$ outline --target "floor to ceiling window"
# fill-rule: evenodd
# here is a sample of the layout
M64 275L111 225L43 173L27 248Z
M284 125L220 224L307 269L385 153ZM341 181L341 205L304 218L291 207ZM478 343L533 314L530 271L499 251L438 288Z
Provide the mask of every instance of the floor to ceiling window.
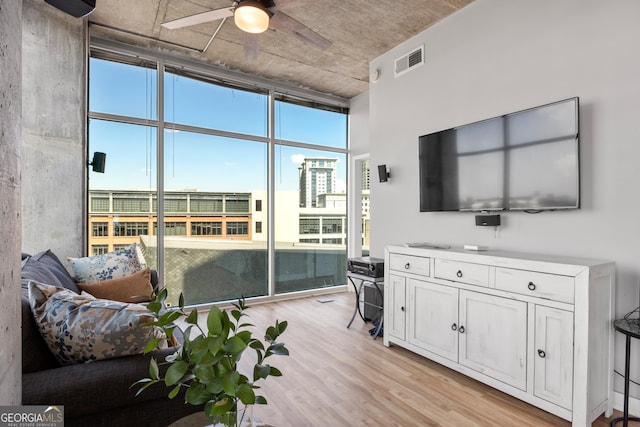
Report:
M105 174L89 173L89 254L105 253L135 242L139 244L147 264L161 273L162 284L169 289L169 302L175 304L181 291L187 304L203 304L245 297L267 297L282 293L345 285L346 243L347 107L287 94L277 88L217 76L202 68L186 67L180 60L109 51L93 46L89 67L89 152L107 153Z

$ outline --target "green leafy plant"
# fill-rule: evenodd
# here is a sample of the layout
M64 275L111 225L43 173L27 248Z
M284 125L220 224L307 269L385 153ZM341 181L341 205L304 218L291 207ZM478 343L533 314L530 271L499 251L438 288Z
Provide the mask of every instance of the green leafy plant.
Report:
M239 299L229 312L219 309L216 305L210 308L206 319L207 331L198 326L198 311L194 308L189 314L185 312L183 294L179 299L179 309L165 311L167 292L164 288L148 306L155 321L149 324L161 329L169 342L173 342L178 319L183 319L188 326L184 331L184 343L160 363L152 357L149 368L149 377L141 379L131 386L139 386L136 396L155 383L163 383L169 388L168 397L173 399L186 387L185 402L194 405L204 405L204 412L210 420L231 427L240 426L244 420L246 408L255 404L267 404L267 399L255 393L260 387L255 383L270 376L281 376L282 372L264 361L274 355L289 355L288 349L276 340L287 328L287 321L277 322L265 330L264 342L254 337L251 329L254 325L244 322L246 306L244 298ZM238 363L246 349L254 350L257 358L250 377L238 371ZM164 338L157 338L146 344L145 354L155 349ZM168 368L162 377L159 367L163 364L169 364Z

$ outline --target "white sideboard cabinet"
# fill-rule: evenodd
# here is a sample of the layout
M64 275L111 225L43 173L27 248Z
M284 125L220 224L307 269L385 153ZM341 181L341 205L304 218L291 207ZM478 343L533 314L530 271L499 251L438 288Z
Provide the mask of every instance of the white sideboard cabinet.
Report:
M572 422L572 426L588 426L603 413L608 417L613 411L613 326L615 279L614 263L595 260L493 251L473 251L389 245L385 248L384 313L384 344L401 346Z

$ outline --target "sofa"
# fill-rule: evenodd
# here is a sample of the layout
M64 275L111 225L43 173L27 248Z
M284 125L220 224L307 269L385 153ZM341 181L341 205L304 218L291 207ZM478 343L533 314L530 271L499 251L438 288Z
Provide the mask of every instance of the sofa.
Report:
M137 387L130 388L134 382L149 376L149 363L151 358L161 361L175 350L171 347L155 350L147 355L139 354L87 362L61 365L48 346L36 322L29 299L29 282L34 281L64 288L80 294L76 281L56 255L49 250L31 256L23 254L22 281L22 405L64 405L65 426L165 426L190 414L202 411L202 407L185 404L182 394L170 400L167 396L169 389L160 384L154 384L136 397ZM157 284L157 275L152 271L151 284Z

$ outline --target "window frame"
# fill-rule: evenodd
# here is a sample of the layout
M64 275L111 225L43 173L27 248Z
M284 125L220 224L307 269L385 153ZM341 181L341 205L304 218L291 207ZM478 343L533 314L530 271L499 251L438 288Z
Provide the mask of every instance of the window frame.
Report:
M89 119L101 120L144 125L155 128L157 133L157 188L150 199L149 214L157 214L153 221L154 234L157 238L157 269L161 278L164 274L165 226L164 216L168 216L164 203L168 193L162 186L162 177L164 173L164 160L162 156L165 130L198 132L203 134L261 142L267 144L268 178L265 202L261 206L265 213L262 218L266 221L263 231L267 233L268 271L268 295L254 299L272 299L276 296L275 287L275 270L276 254L274 233L275 213L275 166L274 151L277 146L316 150L344 155L347 159L345 178L348 182L349 137L349 100L331 95L318 93L302 88L257 77L245 75L206 64L178 54L155 51L150 49L125 45L98 37L91 34L89 46L90 57L142 66L156 70L158 87L157 104L157 119L140 119L99 112L88 111ZM268 131L266 137L209 129L198 128L164 121L163 91L164 73L170 69L172 73L178 70L191 76L198 76L215 84L268 94ZM274 103L278 101L346 114L344 134L345 146L341 147L276 138L274 131ZM190 226L185 222L185 235L190 235ZM231 212L239 217L248 212ZM345 222L352 213L347 209ZM251 213L251 202L249 198L248 213ZM246 227L250 229L252 224L247 222ZM312 294L317 290L310 290L306 293ZM223 200L223 211L227 210ZM115 211L111 205L109 212ZM175 221L168 220L168 225ZM348 245L344 247L348 253Z

